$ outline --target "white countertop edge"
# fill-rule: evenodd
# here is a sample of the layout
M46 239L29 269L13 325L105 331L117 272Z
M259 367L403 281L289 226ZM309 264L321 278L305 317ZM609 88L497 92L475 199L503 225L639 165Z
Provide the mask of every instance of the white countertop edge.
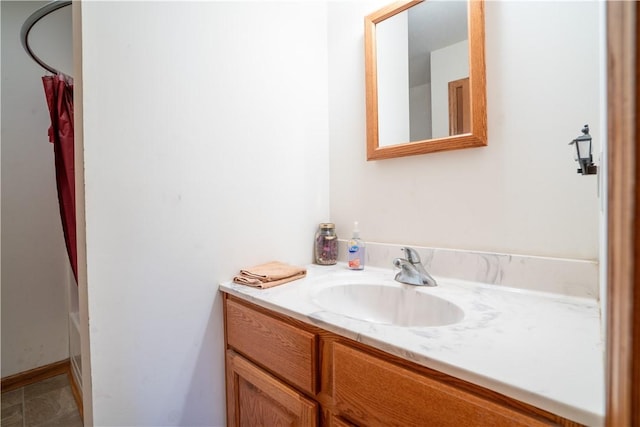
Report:
M308 315L259 297L262 290L242 285L238 285L231 283L221 283L219 290L262 307L290 317L307 324L327 330L343 337L348 338L421 365L486 388L576 422L589 426L604 426L604 413L598 413L586 408L581 408L534 392L449 363L420 354L386 341L382 341L362 331L354 331L325 319L314 317L314 312ZM514 288L507 290L517 293L528 293L544 295L544 292L528 291ZM283 286L292 286L297 282L291 282ZM479 283L479 286L493 286ZM500 290L504 291L505 286L500 286ZM568 297L572 299L581 299L577 297Z

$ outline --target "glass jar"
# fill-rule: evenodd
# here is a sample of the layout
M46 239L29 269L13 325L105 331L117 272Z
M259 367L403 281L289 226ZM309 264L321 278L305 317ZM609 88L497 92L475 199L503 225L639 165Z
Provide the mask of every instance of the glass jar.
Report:
M333 265L337 263L338 249L338 239L335 230L335 225L332 223L320 223L315 236L315 260L317 264L324 265Z

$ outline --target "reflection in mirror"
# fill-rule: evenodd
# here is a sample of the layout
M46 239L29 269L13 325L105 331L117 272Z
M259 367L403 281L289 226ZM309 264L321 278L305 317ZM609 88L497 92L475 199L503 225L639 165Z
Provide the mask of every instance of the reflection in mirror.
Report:
M484 6L482 0L460 1L415 0L396 2L370 15L365 18L365 56L367 92L367 160L380 159L486 145L485 77L484 56Z
M468 120L470 112L468 104L463 103L465 87L468 102L468 84L463 85L464 80L469 78L467 1L424 1L379 23L376 27L378 90L379 146L393 145L399 142L424 140L469 132L469 126L463 132L463 126L457 126L460 120ZM450 88L454 82L458 83Z

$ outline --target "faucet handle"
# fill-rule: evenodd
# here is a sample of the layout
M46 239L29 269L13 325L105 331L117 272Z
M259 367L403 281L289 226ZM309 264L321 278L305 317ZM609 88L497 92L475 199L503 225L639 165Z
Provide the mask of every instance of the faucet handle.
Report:
M412 264L421 264L421 260L419 255L417 251L415 249L408 247L404 247L400 249L405 252L406 256L406 259Z

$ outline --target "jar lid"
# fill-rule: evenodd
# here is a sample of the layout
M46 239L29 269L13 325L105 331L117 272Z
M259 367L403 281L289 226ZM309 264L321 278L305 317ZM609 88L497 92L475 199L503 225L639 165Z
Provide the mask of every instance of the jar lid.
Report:
M335 224L333 223L320 223L319 227L325 229L333 229L335 228Z

